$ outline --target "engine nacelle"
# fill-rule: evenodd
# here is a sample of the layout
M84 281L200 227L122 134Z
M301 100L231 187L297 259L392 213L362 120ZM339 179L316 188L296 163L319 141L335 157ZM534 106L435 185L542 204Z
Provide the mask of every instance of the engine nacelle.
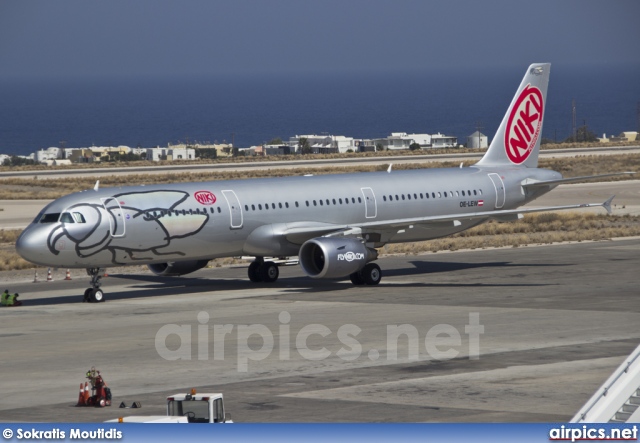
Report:
M299 252L299 262L304 272L309 276L313 278L338 278L347 276L362 269L366 263L377 258L377 251L368 248L360 241L349 238L322 237L309 240L302 245Z
M208 264L209 260L195 260L191 261L185 261L151 264L147 266L155 275L164 276L178 276L188 274L196 271L204 267Z

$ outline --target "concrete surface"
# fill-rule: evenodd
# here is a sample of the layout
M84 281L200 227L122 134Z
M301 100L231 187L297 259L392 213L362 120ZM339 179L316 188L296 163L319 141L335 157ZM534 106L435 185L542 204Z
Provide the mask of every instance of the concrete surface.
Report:
M0 309L0 421L44 421L98 422L129 414L163 414L166 395L194 387L201 391L224 392L227 408L235 422L280 422L567 421L640 341L640 294L637 277L640 255L640 238L592 243L443 253L380 259L384 279L378 287L355 287L346 281L315 281L304 277L297 266L282 268L280 281L269 286L249 284L244 267L205 269L181 278L163 278L144 273L135 275L113 274L103 280L107 303L97 304L80 303L89 279L75 270L70 281L64 281L64 270L54 271L54 281L33 283L29 272L3 283L26 303L21 307ZM75 408L79 385L91 365L101 370L115 397L113 408ZM119 402L141 401L141 410L117 410ZM476 341L470 328L475 317L484 329ZM397 327L409 333L395 339ZM474 359L474 343L478 343L478 359ZM446 350L451 358L438 360Z

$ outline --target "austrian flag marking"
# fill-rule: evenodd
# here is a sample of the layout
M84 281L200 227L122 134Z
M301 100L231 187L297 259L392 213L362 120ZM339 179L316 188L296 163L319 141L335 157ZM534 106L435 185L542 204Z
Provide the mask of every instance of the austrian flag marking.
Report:
M214 194L208 191L199 191L194 194L194 198L201 204L204 205L211 205L215 203L217 199L216 198Z
M504 142L507 155L511 162L515 164L522 164L530 155L540 135L544 106L542 92L536 87L529 84L522 91L510 113L506 128Z

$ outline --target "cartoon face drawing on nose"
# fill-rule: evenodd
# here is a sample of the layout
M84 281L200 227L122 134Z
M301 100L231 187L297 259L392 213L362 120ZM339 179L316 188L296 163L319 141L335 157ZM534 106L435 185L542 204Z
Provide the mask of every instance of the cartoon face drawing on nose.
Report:
M145 192L124 193L101 199L101 203L81 203L68 207L65 212L70 214L66 224L61 217L61 222L50 234L47 242L49 250L56 255L63 250L73 249L79 258L86 258L102 253L111 253L111 263L123 264L117 260L118 252L124 252L131 260L140 260L152 258L140 256L141 252L150 251L157 255L185 255L173 244L176 239L184 238L197 234L205 225L210 216L204 211L195 213L179 208L189 197L189 193L182 191L149 191Z

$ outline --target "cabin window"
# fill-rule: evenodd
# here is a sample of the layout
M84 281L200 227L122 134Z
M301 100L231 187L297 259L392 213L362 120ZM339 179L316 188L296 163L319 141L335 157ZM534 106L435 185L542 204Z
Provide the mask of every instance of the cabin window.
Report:
M437 194L438 198L441 198L442 196L441 192L438 192Z
M251 207L254 212L255 210L255 205L253 204L252 203Z
M74 223L73 217L72 217L70 213L66 212L61 214L59 221L63 223Z
M341 204L342 206L343 202L342 198L339 198L339 204Z
M332 199L333 204L336 205L337 203L336 204L336 199L334 199L336 198Z
M265 204L265 210L268 210L269 208L269 204L267 204L269 203Z
M477 195L477 191L475 189L473 192L474 196Z
M435 192L432 192L432 198L436 198L436 196Z
M221 213L221 209L219 206L217 210L218 210L218 213Z
M399 197L396 193L396 195L395 197L397 202L399 199Z
M51 223L58 222L58 221L60 217L60 213L48 213L50 214L45 214L40 218L39 223L45 224L46 223Z
M362 203L362 201L361 197L358 197L358 202L361 203Z
M86 223L86 221L82 213L74 212L73 215L74 218L77 223Z
M465 196L465 192L463 189L462 194L462 196Z
M457 197L459 197L460 196L459 191L455 191Z
M259 204L258 205L259 210L262 210L262 206L263 205Z
M272 203L272 209L276 209L276 207L275 203Z
M481 194L482 196L482 190L481 189L478 191L480 196Z
M386 196L383 195L383 201L385 201L386 203L387 199Z
M352 197L352 203L355 204L355 198Z
M405 201L405 195L403 194L401 196L403 201L404 199Z
M429 199L429 193L425 193L426 199Z
M281 210L283 206L282 207L282 203L279 202L278 205Z
M349 204L349 199L347 198L345 198L345 204Z
M446 198L448 195L446 191L444 191L444 197Z
M245 211L248 211L249 209L248 205L245 204Z
M323 206L323 201L321 200L319 200L320 205Z

